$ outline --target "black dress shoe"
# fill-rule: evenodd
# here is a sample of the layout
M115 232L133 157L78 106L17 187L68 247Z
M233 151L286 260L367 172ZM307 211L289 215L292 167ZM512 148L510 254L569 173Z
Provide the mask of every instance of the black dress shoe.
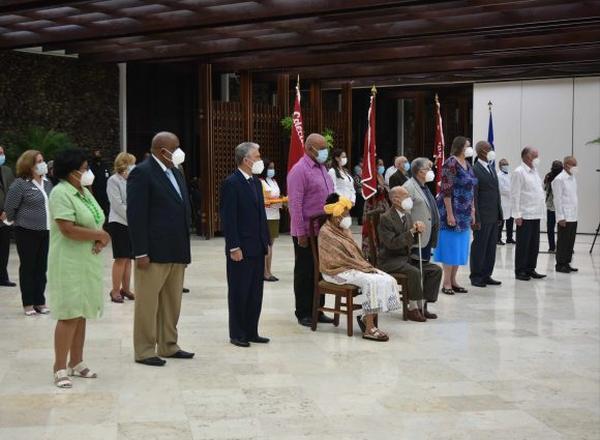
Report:
M468 290L462 287L458 286L452 286L452 290L456 293L468 293Z
M183 359L191 359L194 357L195 353L192 353L181 350L178 350L177 352L170 356L166 356L170 358Z
M270 342L270 339L265 337L257 336L256 337L249 340L249 342L256 343L265 344Z
M230 343L236 346L245 348L250 347L250 346L249 342L241 340L235 339L230 339Z
M568 266L562 265L556 265L555 268L556 272L565 273L571 273Z
M328 324L332 324L334 323L334 319L332 318L330 318L324 314L320 314L322 315L319 315L318 322L321 323Z
M489 278L484 282L488 285L501 285L502 283L502 282L492 279L494 278Z
M182 290L183 293L190 293L190 290L189 289L184 287Z
M512 239L507 239L506 243L509 244L516 244L516 241L511 238Z
M298 322L301 326L310 327L312 326L312 318L310 317L306 317L302 318L298 318Z
M159 357L151 357L144 359L134 361L137 363L143 364L144 365L161 367L165 365L166 363L167 362Z
M567 264L568 269L572 272L578 272L578 268L573 268L575 267L570 266L570 264Z
M537 279L541 279L546 277L548 275L538 273L534 270L535 271L531 271L529 275L531 276L531 278Z
M529 281L531 278L528 274L524 273L517 273L516 275L516 279L518 280L525 281Z
M497 243L497 245L505 245L505 242L501 241L503 240L498 240Z
M8 280L4 280L6 281L0 281L0 286L5 287L15 287L17 284Z
M484 288L486 287L486 283L482 281L471 281L471 285L475 287Z

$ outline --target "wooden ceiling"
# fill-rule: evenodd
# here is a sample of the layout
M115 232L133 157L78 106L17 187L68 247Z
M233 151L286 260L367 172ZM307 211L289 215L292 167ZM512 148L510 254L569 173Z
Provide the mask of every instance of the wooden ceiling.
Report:
M151 1L129 0L81 1L0 0L0 50L41 46L45 50L63 50L91 62L123 62L196 60L213 64L213 70L219 72L249 70L265 76L281 73L300 74L303 79L318 78L332 88L350 80L356 86L371 84L418 84L594 74L600 73L600 0L459 0L439 1L406 0L398 1L356 0L173 0Z

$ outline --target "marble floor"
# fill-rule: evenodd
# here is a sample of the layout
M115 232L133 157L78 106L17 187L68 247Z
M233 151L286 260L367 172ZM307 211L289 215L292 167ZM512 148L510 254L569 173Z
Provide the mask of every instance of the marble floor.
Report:
M434 308L441 319L424 323L403 322L398 312L380 317L380 325L392 338L385 344L363 341L359 335L348 339L344 327L321 326L316 333L297 325L294 319L292 284L293 252L290 237L283 237L276 242L274 272L282 281L266 284L261 333L272 338L271 344L243 349L228 344L225 269L222 239L193 242L193 261L185 282L192 292L185 295L179 329L182 348L197 352L194 361L170 360L165 368L151 368L132 363L132 303L106 305L104 318L89 323L86 351L87 363L99 372L99 380L76 380L72 390L59 390L51 384L53 321L47 317L26 318L21 314L19 289L0 288L0 440L76 439L101 440L122 439L169 440L206 439L437 439L511 440L600 439L600 246L589 256L590 236L579 236L574 263L581 271L574 276L553 272L553 255L540 254L538 270L548 273L547 280L518 283L512 276L513 246L499 247L495 277L503 281L502 288L470 289L469 293L452 297L442 296ZM13 248L10 265L11 276L17 280L17 257ZM106 255L106 289L108 293L110 259ZM461 269L460 278L467 285L467 270Z

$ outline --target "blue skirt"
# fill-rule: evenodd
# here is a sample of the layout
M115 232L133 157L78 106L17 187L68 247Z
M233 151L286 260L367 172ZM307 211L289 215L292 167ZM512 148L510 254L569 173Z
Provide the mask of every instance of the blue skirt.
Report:
M469 252L469 247L471 232L470 230L460 231L455 231L444 229L440 230L438 245L434 252L434 260L437 262L453 266L466 265L468 260Z

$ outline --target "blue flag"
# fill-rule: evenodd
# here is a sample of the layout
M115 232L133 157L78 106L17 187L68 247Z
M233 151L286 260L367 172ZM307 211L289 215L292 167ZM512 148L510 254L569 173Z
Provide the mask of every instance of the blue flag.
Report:
M493 123L491 110L490 108L489 118L488 131L488 135L487 139L488 143L490 143L492 150L495 150L494 144L494 140Z

